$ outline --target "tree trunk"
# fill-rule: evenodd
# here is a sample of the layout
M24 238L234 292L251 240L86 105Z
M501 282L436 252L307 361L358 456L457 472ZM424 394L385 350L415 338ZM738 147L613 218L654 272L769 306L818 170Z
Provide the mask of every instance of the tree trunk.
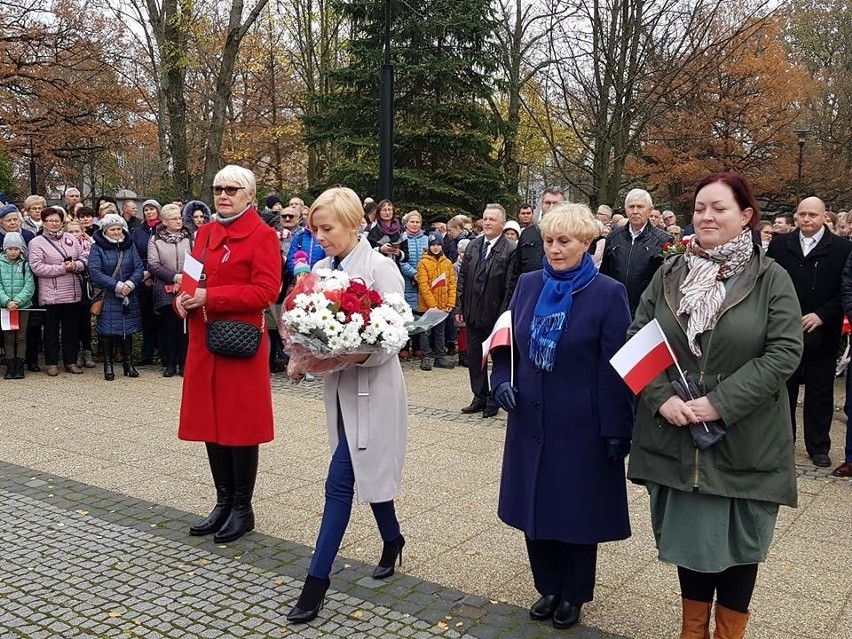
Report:
M232 0L227 35L222 55L222 60L216 80L212 116L207 142L202 183L202 193L206 194L211 192L215 175L222 166L222 149L227 107L230 100L235 64L241 41L269 0L258 0L245 22L242 22L243 0Z

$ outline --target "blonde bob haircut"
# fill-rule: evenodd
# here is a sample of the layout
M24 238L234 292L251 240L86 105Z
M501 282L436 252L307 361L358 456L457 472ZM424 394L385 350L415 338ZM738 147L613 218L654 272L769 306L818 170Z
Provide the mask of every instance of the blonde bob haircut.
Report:
M308 225L314 233L316 228L313 222L314 212L321 208L331 211L334 216L345 225L355 229L360 228L364 215L364 209L360 198L353 190L346 187L334 187L328 189L315 199L310 208L307 219Z
M47 203L45 198L39 195L29 195L24 201L23 206L24 210L28 211L35 206L47 207Z
M581 242L589 242L600 236L602 226L587 206L582 204L562 202L554 205L538 224L542 236L547 235L555 236L564 235L569 236Z
M248 169L237 165L225 165L215 176L213 182L214 186L227 186L222 182L234 183L239 186L244 187L250 199L253 200L256 194L256 181L254 173Z

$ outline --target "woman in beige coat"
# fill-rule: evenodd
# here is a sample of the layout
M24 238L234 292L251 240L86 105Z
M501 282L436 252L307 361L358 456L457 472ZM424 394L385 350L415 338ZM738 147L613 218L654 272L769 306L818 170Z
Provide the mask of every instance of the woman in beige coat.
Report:
M382 555L373 577L381 580L393 574L395 561L400 558L405 541L401 534L393 503L399 492L407 439L407 392L397 353L379 353L341 357L349 366L326 377L324 391L330 446L333 453L325 489L326 501L316 547L301 596L287 618L296 624L310 621L318 615L330 582L329 575L349 520L354 493L360 503L370 503L384 543ZM368 241L358 235L363 212L359 197L348 188L333 188L324 192L314 203L308 215L308 226L328 256L313 267L344 270L350 277L362 280L366 286L383 294L391 292L403 294L404 283L396 262L373 250ZM290 370L291 379L300 379L305 371Z

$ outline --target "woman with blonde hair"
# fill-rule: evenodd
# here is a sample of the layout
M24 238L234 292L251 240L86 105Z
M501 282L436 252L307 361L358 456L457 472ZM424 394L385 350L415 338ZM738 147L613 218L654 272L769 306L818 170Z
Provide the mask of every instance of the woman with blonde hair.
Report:
M395 513L394 500L399 493L407 439L407 397L405 383L397 356L382 351L371 354L340 357L347 367L324 377L324 397L330 448L333 452L325 488L325 507L316 546L302 593L287 618L294 623L305 623L317 617L330 584L329 575L349 521L355 487L360 503L370 503L384 544L380 561L372 576L378 580L393 575L395 560L400 559L405 542ZM347 188L332 188L320 195L309 210L308 224L328 256L313 267L339 269L382 294L393 292L403 295L404 281L395 262L374 251L366 238L358 238L364 211L357 193ZM291 379L300 380L306 372L293 365L289 373Z
M593 599L598 544L630 537L630 530L623 460L629 450L633 419L633 396L608 361L624 343L631 318L624 285L598 272L587 249L600 234L600 223L585 205L564 203L553 206L540 223L544 252L543 270L521 274L510 307L514 329L514 358L506 347L491 352L494 364L491 380L494 399L509 413L502 470L498 514L502 521L524 533L535 586L541 597L528 610L532 620L551 620L556 628L569 628L578 622L582 606Z
M281 288L281 258L277 233L263 222L253 203L256 193L255 174L242 166L228 165L215 174L213 190L215 213L211 222L200 227L193 246L192 257L203 264L204 279L193 293L187 292L186 282L181 281L182 291L175 297L174 308L179 318L188 318L189 334L178 435L181 440L204 442L216 494L216 504L207 517L190 527L189 534L197 536L212 534L214 543L230 543L255 528L252 500L258 467L259 445L273 440L274 432L267 336L263 314L265 309L275 302ZM231 340L209 341L216 328L236 328L237 322L257 328L251 349L235 349Z

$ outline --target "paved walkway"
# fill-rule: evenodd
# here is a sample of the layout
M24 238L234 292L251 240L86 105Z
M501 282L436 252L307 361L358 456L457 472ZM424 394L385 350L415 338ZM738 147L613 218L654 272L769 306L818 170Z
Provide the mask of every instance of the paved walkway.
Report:
M645 492L629 485L633 538L601 548L596 599L582 610L584 627L565 633L529 621L525 608L535 597L520 533L501 524L495 514L505 420L462 416L457 410L469 401L465 370L423 372L407 364L411 415L409 452L398 510L408 542L402 569L386 583L368 577L382 547L368 508L355 508L320 624L293 628L282 622L301 586L322 509L322 483L329 460L319 382L294 386L277 376L274 383L277 442L263 447L255 504L259 530L226 547L185 534L190 522L210 508L212 495L203 447L175 439L181 379L163 379L154 368L143 370L141 379L107 383L93 370L81 377L30 375L24 382L0 382L3 410L0 443L0 637L282 637L564 637L654 639L678 636L679 598L675 570L656 561ZM769 561L761 569L748 636L760 639L852 639L852 484L813 467L800 450L800 509L782 509ZM835 425L834 440L842 443L840 424Z

